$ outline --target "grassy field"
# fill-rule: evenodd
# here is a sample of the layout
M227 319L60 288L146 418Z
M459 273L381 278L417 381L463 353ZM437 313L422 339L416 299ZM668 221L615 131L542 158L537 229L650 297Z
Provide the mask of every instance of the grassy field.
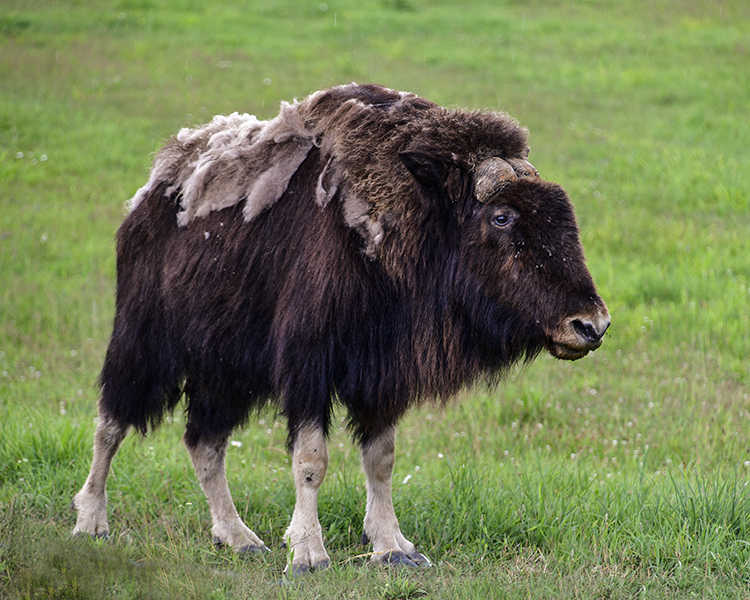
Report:
M589 2L446 0L199 2L193 0L4 0L0 6L0 598L750 598L750 5L746 1L632 0ZM180 440L184 421L179 409L154 436L126 439L108 484L112 535L107 543L69 539L74 523L69 501L85 479L91 458L98 376L114 312L114 232L124 215L124 203L145 182L153 152L180 127L235 110L271 118L281 101L354 79L412 91L448 106L502 109L531 129L531 160L544 177L563 184L576 206L590 268L614 319L603 348L580 362L564 363L543 356L497 389L474 389L444 409L428 406L407 416L399 430L394 496L403 531L436 563L434 569L414 571L368 568L360 538L365 494L359 459L341 424L331 440L331 468L320 498L321 520L334 568L289 586L278 584L287 557L280 546L295 500L283 425L273 413L261 414L234 436L228 459L230 484L241 515L275 551L265 557L245 558L212 549L208 509Z

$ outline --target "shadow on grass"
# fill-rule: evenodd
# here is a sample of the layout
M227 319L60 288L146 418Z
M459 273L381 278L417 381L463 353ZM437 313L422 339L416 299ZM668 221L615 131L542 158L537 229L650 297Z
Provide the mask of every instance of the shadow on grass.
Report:
M109 541L85 538L75 539L62 535L54 525L24 518L17 501L14 500L0 511L0 598L90 599L113 598L224 598L223 591L216 589L216 582L208 569L195 568L186 556L184 564L161 560L136 560L132 555L131 548Z

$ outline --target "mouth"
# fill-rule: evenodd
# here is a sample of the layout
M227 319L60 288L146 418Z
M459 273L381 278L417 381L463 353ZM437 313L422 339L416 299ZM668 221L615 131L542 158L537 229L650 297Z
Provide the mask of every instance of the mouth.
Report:
M606 332L610 324L610 317L605 307L592 316L579 315L566 319L548 336L545 345L551 355L562 360L578 360L601 346Z
M555 342L551 340L547 340L545 346L548 352L557 359L574 361L584 357L590 352L601 346L601 341L582 347L578 347Z

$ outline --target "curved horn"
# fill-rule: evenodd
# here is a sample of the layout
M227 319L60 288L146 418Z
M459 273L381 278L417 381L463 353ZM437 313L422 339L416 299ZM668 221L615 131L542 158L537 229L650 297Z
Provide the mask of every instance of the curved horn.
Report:
M475 178L474 189L475 197L481 202L486 202L495 194L508 185L516 183L518 178L514 169L509 163L502 159L495 157L484 160L475 170Z
M507 161L512 167L519 178L528 177L539 177L539 173L533 165L525 160L515 158L517 159L508 159Z

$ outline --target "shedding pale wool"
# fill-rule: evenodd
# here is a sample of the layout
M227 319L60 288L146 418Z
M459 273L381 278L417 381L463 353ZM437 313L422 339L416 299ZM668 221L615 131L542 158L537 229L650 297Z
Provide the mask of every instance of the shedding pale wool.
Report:
M270 120L259 120L254 115L236 113L217 117L203 126L183 129L165 145L155 158L148 183L137 192L129 204L131 212L161 185L166 199L179 198L180 208L176 218L178 227L186 227L195 220L244 201L243 218L249 223L283 196L292 178L314 147L319 149L322 161L312 200L318 207L325 208L337 195L342 203L342 214L347 225L363 237L366 255L374 257L393 223L401 221L405 198L413 194L412 179L399 158L401 152L422 145L454 149L446 159L455 166L470 172L483 160L498 153L496 139L503 139L505 146L500 153L506 157L525 157L528 153L526 131L507 115L447 110L407 92L388 90L389 100L370 103L348 94L359 87L352 84L321 92L315 92L301 101L282 102L278 116Z
M297 111L298 103L290 104L283 101L278 117L262 122L253 115L234 113L227 116L217 116L209 123L197 129L184 128L156 157L151 172L149 182L136 193L129 206L131 211L161 182L171 182L166 195L181 189L181 210L177 215L178 225L183 228L196 218L204 217L213 211L231 207L246 198L243 216L248 222L281 197L294 173L307 156L314 143L314 134L306 129Z

